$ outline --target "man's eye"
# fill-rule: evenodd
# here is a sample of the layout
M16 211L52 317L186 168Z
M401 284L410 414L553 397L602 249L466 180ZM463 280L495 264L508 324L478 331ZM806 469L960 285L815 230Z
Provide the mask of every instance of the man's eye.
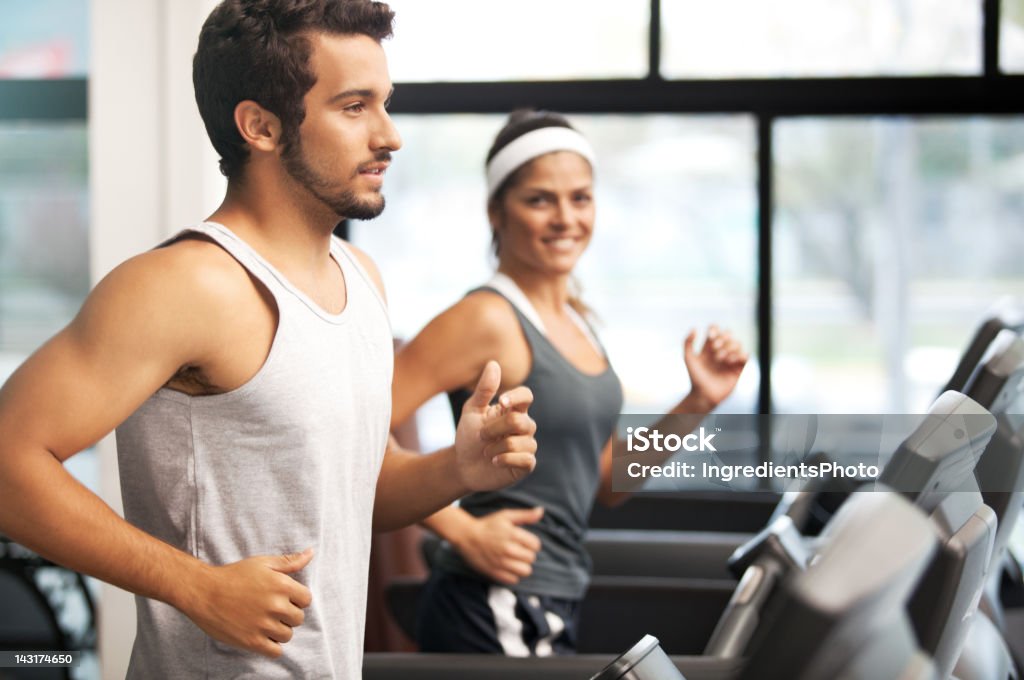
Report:
M345 107L345 111L356 113L362 112L365 108L365 105L362 103L356 103Z

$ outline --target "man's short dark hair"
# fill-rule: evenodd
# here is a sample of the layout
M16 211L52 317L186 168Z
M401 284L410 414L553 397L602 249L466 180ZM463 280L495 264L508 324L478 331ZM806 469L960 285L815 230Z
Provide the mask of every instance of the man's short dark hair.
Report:
M309 65L312 48L308 35L318 32L339 35L366 35L379 42L392 35L394 13L385 3L368 0L224 0L208 17L201 30L198 48L193 61L193 80L198 107L210 139L219 155L221 172L230 179L237 178L248 159L249 151L234 122L234 111L239 101L252 100L277 116L282 123L282 145L294 143L305 114L303 98L317 80Z

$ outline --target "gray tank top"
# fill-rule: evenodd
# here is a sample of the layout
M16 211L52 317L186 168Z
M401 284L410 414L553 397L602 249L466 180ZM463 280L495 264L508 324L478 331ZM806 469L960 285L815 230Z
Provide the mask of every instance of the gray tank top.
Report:
M530 371L524 382L534 393L534 401L528 412L537 424L537 464L533 472L512 486L496 491L472 494L462 499L460 507L477 517L502 509L544 506L545 512L539 523L523 527L539 536L542 545L530 575L511 588L522 592L572 599L581 599L589 582L591 562L582 542L600 481L599 463L601 452L614 430L623 400L620 382L611 367L596 375L583 373L569 362L511 301L533 357ZM437 559L440 568L466 575L477 575L451 546L445 542ZM469 392L461 390L449 394L454 416L458 419ZM504 295L493 288L483 287L470 292L485 290Z
M244 242L222 225L205 223L181 233L198 232L216 241L271 292L279 311L278 327L266 363L248 383L228 393L193 397L164 387L147 400L116 432L125 519L141 529L210 564L221 565L253 556L292 553L313 546L315 558L296 578L312 590L312 603L280 658L272 660L213 641L181 613L163 602L137 597L137 631L128 678L360 678L374 491L388 436L393 363L392 337L386 309L371 279L340 239L332 241L331 254L345 276L348 303L339 315L328 314L294 286Z

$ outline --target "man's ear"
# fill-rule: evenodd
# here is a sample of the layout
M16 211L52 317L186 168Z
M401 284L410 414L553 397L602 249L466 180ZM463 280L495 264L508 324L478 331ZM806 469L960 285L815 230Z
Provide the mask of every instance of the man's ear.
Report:
M278 117L252 100L243 100L236 105L234 112L234 119L236 127L244 141L256 150L268 152L274 151L280 142L282 127Z

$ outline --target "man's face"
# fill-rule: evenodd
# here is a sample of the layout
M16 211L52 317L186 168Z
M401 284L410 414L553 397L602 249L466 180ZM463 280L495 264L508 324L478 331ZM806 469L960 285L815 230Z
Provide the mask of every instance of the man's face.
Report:
M384 173L390 161L390 152L400 148L401 140L386 111L392 88L383 49L371 37L360 35L339 36L319 33L309 36L313 47L309 63L318 81L304 97L306 115L299 129L298 138L282 150L282 162L289 175L301 186L340 217L371 219L379 215L384 207L384 198L381 192Z

